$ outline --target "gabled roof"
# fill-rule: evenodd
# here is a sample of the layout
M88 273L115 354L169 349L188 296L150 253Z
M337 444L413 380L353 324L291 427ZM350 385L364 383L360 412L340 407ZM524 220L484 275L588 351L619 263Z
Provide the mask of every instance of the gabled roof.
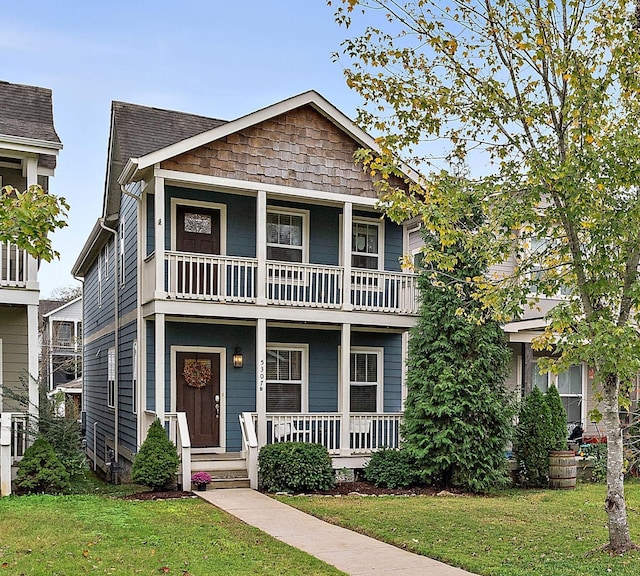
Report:
M57 314L77 303L82 301L82 296L80 296L67 302L58 302L59 305L55 308L50 310L43 314L43 318L47 318L52 315Z
M205 131L187 138L179 140L163 148L137 156L131 156L118 180L123 183L135 177L136 173L162 161L222 138L251 126L306 105L310 105L362 146L369 148L377 152L379 149L374 139L356 125L345 115L317 92L311 90L285 100L239 118L233 121L224 123ZM411 169L406 169L406 175L412 178L416 176Z
M60 139L55 129L53 120L52 93L49 89L0 81L0 142L20 146L20 149L30 149L41 154L40 164L45 168L55 168L55 155L62 146Z

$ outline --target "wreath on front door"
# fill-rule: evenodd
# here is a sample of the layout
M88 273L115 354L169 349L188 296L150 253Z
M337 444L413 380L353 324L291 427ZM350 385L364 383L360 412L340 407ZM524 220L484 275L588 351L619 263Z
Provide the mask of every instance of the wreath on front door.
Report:
M183 371L183 376L187 384L188 385L195 388L204 388L211 379L211 370L207 361L187 360L186 359Z

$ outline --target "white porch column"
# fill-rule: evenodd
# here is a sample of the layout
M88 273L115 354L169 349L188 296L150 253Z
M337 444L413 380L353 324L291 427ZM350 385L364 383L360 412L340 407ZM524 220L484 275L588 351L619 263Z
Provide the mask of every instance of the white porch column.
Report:
M266 228L266 221L267 205L266 192L260 189L257 196L256 217L256 256L258 261L257 268L257 305L267 305L266 292L266 261L267 257L266 240L267 235Z
M155 411L159 419L163 422L165 411L165 314L156 314L155 317Z
M353 204L345 201L343 209L343 231L342 236L343 240L342 253L343 277L343 298L342 309L347 311L354 309L351 300L351 264L352 242L352 229L353 223L352 210Z
M155 246L155 278L154 297L158 299L165 299L166 295L164 278L165 278L165 195L164 178L155 177L154 188L154 208L155 228L154 240Z
M39 290L38 277L38 261L32 256L27 256L27 265L26 288L33 290ZM37 173L37 158L34 157L25 159L23 170L26 180L27 187L38 184ZM37 375L37 368L35 372L29 372L32 374Z
M267 442L266 403L266 346L267 342L266 327L266 320L261 318L257 320L256 331L256 373L257 377L256 388L257 435L258 441L258 447L264 446Z
M28 342L28 371L29 405L28 412L36 419L38 415L39 401L39 381L38 358L39 343L38 332L38 304L27 306Z
M11 494L11 413L0 413L0 496L7 496Z
M350 359L351 337L351 324L343 324L341 331L340 364L339 386L340 394L340 402L339 406L342 421L341 426L341 434L340 451L341 455L348 455L351 453L350 440Z

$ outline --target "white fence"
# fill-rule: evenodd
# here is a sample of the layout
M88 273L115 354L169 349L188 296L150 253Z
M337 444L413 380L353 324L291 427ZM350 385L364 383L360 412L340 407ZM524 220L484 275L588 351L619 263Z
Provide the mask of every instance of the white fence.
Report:
M29 415L24 413L0 413L0 496L5 496L11 494L12 467L21 459L26 449L30 445Z

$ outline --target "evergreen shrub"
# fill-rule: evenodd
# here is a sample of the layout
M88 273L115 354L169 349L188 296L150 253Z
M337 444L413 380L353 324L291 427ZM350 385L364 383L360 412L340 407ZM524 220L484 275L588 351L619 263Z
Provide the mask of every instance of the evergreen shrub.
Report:
M25 452L22 459L18 464L17 483L18 488L28 493L39 493L58 494L70 491L70 477L51 445L48 441L40 436Z
M556 450L563 451L568 449L567 440L568 436L567 421L567 414L556 386L550 385L545 395L545 400L550 412L550 440L551 450Z
M319 444L296 442L282 442L264 446L260 451L258 456L260 483L262 487L271 492L295 492L329 490L334 486L335 476L329 454L326 448Z
M393 450L389 449L375 452L364 469L364 473L365 479L378 487L395 488L405 488L419 483L419 476L415 459L405 450Z
M549 452L552 448L552 436L550 411L544 396L538 388L534 387L531 393L523 399L519 414L519 419L515 434L515 452L518 465L519 482L526 487L545 487L548 483L549 461Z
M147 436L134 460L132 468L132 481L150 487L154 490L158 490L168 486L175 477L179 466L179 459L175 445L170 441L160 420L156 419L149 429Z

